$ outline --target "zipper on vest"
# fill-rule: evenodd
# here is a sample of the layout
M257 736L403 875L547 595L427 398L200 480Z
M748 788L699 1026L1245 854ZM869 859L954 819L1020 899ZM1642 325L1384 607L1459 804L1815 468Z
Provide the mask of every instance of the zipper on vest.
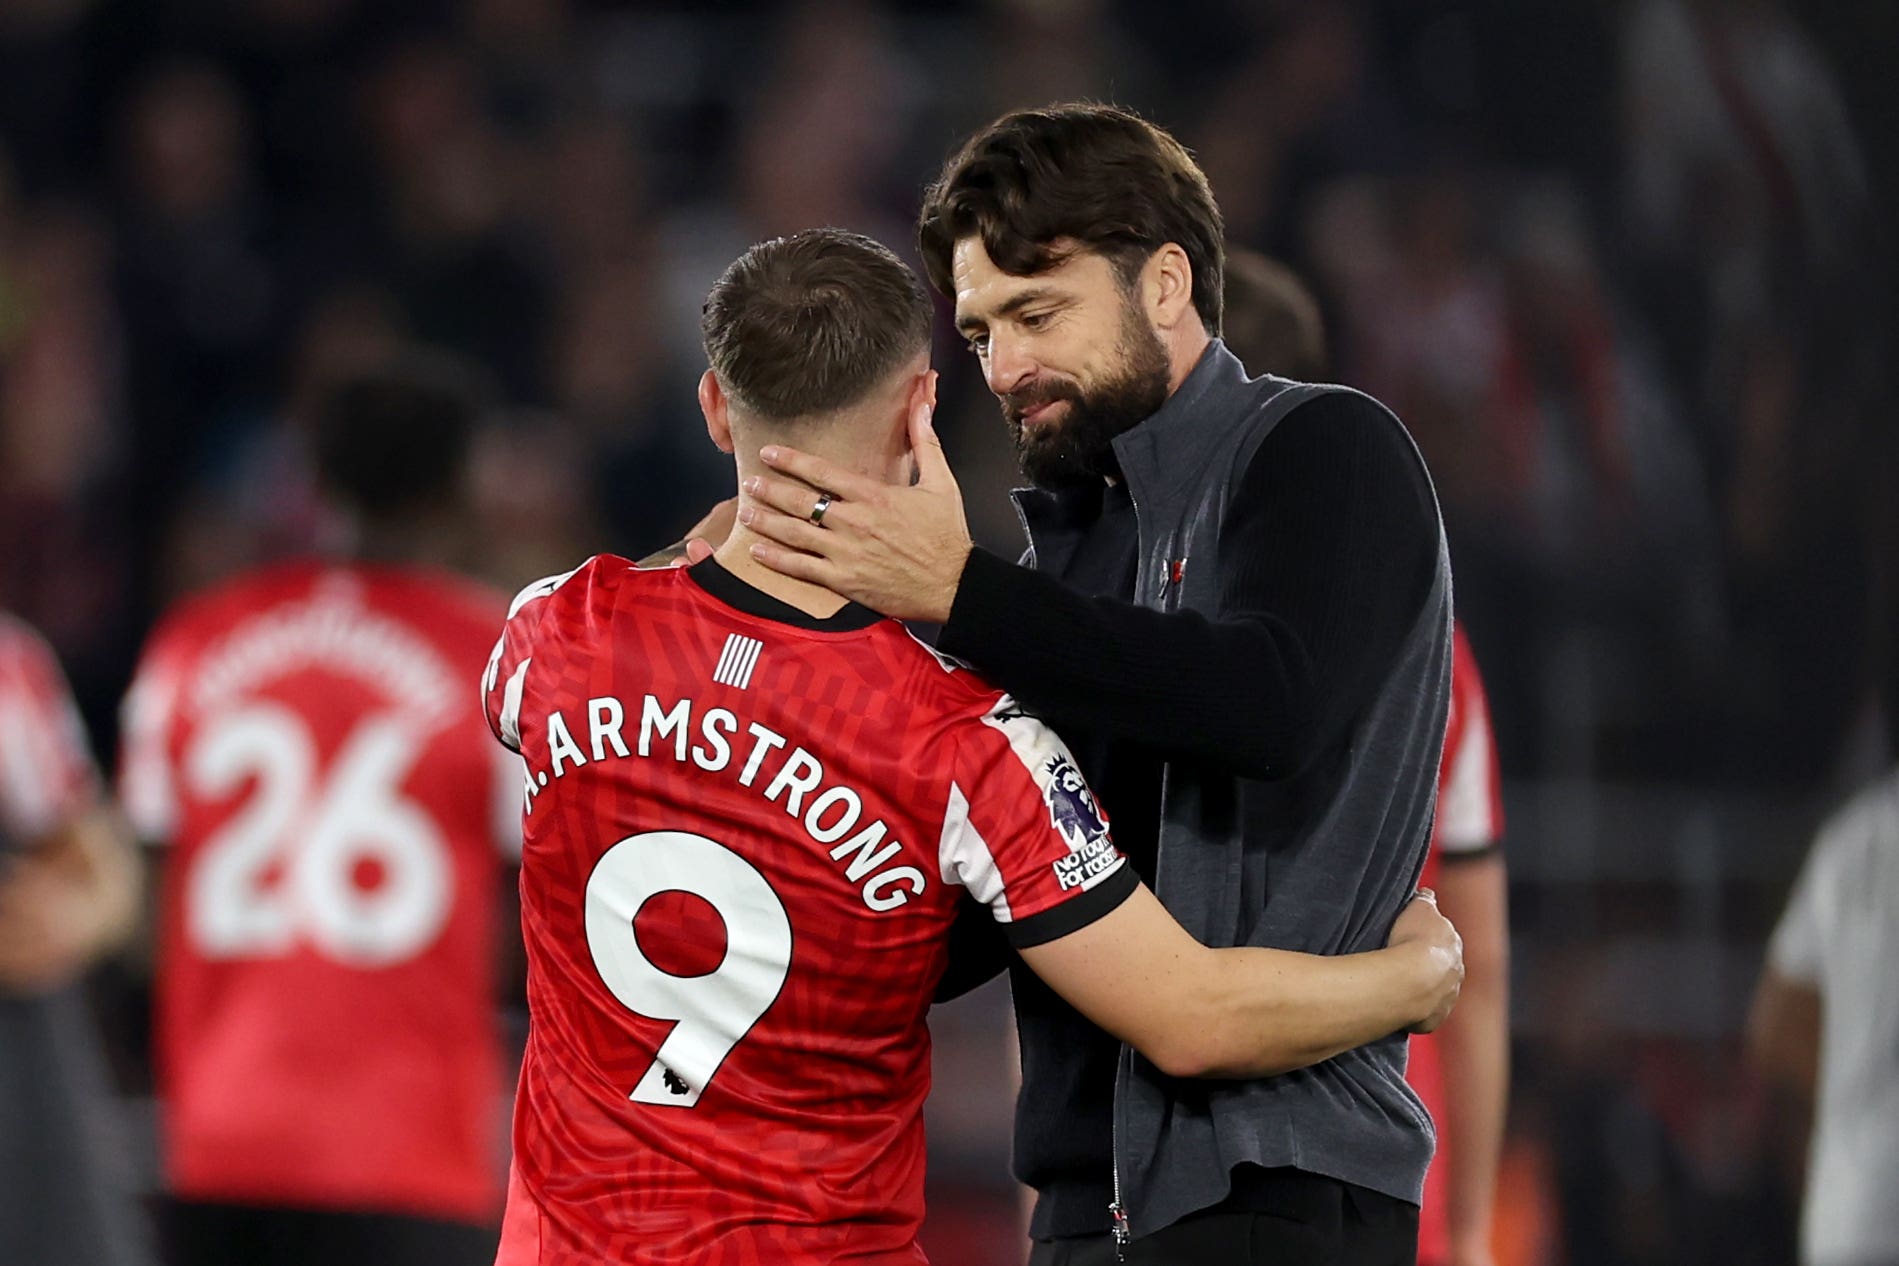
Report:
M1109 1206L1117 1262L1125 1261L1125 1253L1131 1238L1131 1227L1122 1196L1119 1156L1119 1120L1118 1103L1119 1069L1117 1069L1116 1087L1111 1102L1111 1158L1112 1200ZM1129 1058L1125 1045L1120 1055L1123 1063Z

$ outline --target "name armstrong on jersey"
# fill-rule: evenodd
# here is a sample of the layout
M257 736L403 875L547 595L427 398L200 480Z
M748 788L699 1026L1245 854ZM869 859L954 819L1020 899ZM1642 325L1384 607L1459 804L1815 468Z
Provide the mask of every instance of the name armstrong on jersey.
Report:
M827 847L849 882L861 885L861 897L868 910L883 912L899 908L927 888L924 872L911 865L889 865L900 858L902 843L889 837L888 825L879 818L858 829L864 813L863 797L854 789L840 784L826 788L823 764L802 746L793 746L768 781L759 781L768 756L786 747L787 738L758 723L743 724L752 746L737 769L736 781L799 820L812 840ZM717 706L700 713L694 742L694 701L683 697L667 709L655 695L642 696L636 746L630 749L624 736L626 717L622 700L607 695L586 702L586 748L576 741L572 727L559 711L550 712L546 725L552 779L562 778L570 770L613 757L653 758L656 750L711 774L732 770L741 721L733 711ZM550 781L549 771L529 772L527 809Z

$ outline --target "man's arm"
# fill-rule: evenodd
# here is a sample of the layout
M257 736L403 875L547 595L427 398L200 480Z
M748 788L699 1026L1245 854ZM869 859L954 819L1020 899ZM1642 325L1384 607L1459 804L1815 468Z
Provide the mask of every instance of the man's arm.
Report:
M1440 908L1456 925L1463 939L1465 975L1456 1010L1435 1035L1443 1057L1445 1135L1456 1141L1448 1174L1448 1217L1454 1262L1487 1262L1510 1076L1507 879L1502 851L1494 848L1474 855L1445 854L1436 880Z
M912 421L922 478L913 489L878 488L810 457L773 448L764 459L800 480L751 479L742 518L780 544L754 546L754 555L777 570L821 584L897 617L945 621L939 649L968 661L1057 726L1080 725L1258 777L1285 776L1306 767L1359 713L1420 609L1432 579L1439 539L1434 494L1409 440L1374 401L1336 392L1299 405L1263 442L1235 490L1219 549L1220 613L1156 612L1127 602L1078 596L1054 578L970 549L957 489L926 422ZM819 528L805 521L811 505L807 485L831 488L841 496Z
M69 687L50 647L23 625L0 618L0 766L0 843L9 838L19 847L0 850L0 988L15 992L40 992L68 983L130 936L139 914L140 869L126 826L104 803L101 785Z
M1107 825L1065 744L1007 694L991 693L955 721L941 744L950 781L937 853L943 879L985 906L1023 960L1086 1017L1139 1050L1171 1076L1266 1076L1306 1066L1394 1032L1434 1028L1448 1011L1463 973L1457 934L1428 898L1414 901L1396 921L1385 950L1331 957L1256 947L1211 950L1188 933L1140 881L1111 841Z
M42 992L70 982L129 938L140 918L141 869L127 829L117 814L98 804L74 814L9 862L0 881L0 987L15 993Z
M689 566L705 560L730 535L735 519L737 498L728 498L715 506L677 542L641 558L637 565L643 568Z
M1822 1007L1821 986L1828 928L1834 924L1837 895L1851 883L1842 879L1843 848L1857 838L1849 809L1824 824L1805 858L1783 914L1768 944L1766 961L1746 1025L1746 1050L1750 1062L1775 1085L1794 1094L1805 1106L1813 1103L1818 1081Z
M1238 1078L1271 1076L1306 1067L1401 1030L1427 1031L1442 1021L1455 1001L1463 970L1457 934L1427 897L1412 902L1384 950L1334 957L1252 947L1208 949L1183 930L1146 886L1138 886L1121 904L1083 928L1042 944L1019 947L1025 962L1085 1017L1138 1050L1168 1076Z
M1769 965L1764 971L1753 1000L1746 1028L1746 1049L1749 1063L1777 1087L1792 1093L1801 1104L1810 1107L1817 1091L1822 1008L1821 992L1811 984L1786 977Z

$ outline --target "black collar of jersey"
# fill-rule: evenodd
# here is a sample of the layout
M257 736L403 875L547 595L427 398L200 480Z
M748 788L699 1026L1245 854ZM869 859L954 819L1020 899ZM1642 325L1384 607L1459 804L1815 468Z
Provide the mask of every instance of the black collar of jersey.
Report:
M712 597L744 613L795 627L822 632L849 632L868 628L885 618L870 608L851 601L830 617L818 618L748 584L725 569L711 557L687 568L687 575Z

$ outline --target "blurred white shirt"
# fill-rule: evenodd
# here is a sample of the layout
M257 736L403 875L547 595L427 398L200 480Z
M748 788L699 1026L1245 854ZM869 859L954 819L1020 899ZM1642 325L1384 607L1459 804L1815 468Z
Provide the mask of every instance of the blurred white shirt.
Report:
M1782 977L1814 987L1822 997L1819 1083L1802 1228L1802 1260L1810 1266L1899 1261L1899 770L1861 792L1821 828L1769 947L1769 963Z

